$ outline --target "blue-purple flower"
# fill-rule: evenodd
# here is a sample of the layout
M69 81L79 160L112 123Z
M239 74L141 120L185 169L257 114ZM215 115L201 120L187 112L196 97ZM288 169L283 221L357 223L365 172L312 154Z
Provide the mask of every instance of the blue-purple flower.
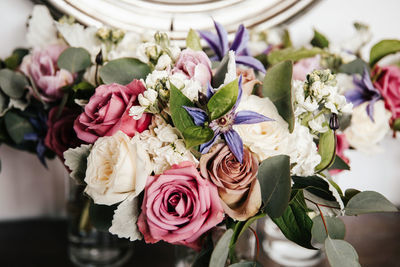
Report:
M249 34L246 28L242 24L239 26L234 39L230 46L228 40L228 35L226 31L221 24L215 21L214 22L217 34L215 34L209 31L199 31L200 36L206 41L211 49L215 52L215 56L211 60L217 61L221 61L230 49L231 50L235 51L236 59L236 63L245 65L253 68L264 73L266 72L265 68L261 62L248 54L247 43L249 40Z
M233 125L244 124L251 124L260 123L266 121L272 121L274 120L253 111L236 111L241 99L242 93L241 82L242 78L241 75L238 81L239 85L239 90L237 99L235 104L229 112L218 118L209 122L209 126L214 132L214 137L208 142L200 145L200 152L203 154L208 152L209 150L218 139L222 137L224 138L229 148L239 162L242 163L243 159L243 143L238 133L233 129ZM209 117L203 109L194 107L188 107L184 106L185 109L193 119L195 124L198 126L203 126L209 119ZM212 96L214 90L209 85L208 98Z
M382 97L378 89L375 88L371 80L368 70L365 68L361 79L358 79L355 75L353 78L353 83L356 87L345 94L346 99L353 104L354 107L358 106L365 102L369 102L366 108L366 111L372 122L374 122L373 113L374 115L374 103L381 99Z
M29 120L33 127L35 131L35 132L25 134L24 136L24 140L28 141L32 141L36 143L36 152L39 159L42 164L47 168L47 165L45 161L45 157L46 147L44 143L44 140L46 136L47 130L47 119L46 115L40 112L39 112L37 118L30 117Z

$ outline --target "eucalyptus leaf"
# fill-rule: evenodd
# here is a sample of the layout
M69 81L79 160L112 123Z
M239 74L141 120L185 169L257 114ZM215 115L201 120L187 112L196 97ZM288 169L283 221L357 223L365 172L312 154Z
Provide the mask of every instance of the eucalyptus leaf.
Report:
M104 83L109 84L113 83L117 83L123 85L129 84L131 82L135 79L145 79L150 72L150 67L146 64L137 59L133 58L121 58L114 60L110 61L99 69L99 74Z
M184 129L183 134L182 132L185 141L186 147L189 148L200 145L209 141L214 137L214 132L211 128L207 127L196 126L194 125L195 126L190 126Z
M208 267L213 249L213 245L211 241L210 240L210 244L206 244L200 252L198 253L197 254L192 265L192 267Z
M263 96L269 98L274 104L282 118L288 123L289 127L289 133L293 132L294 126L294 116L292 103L291 86L292 75L293 65L291 61L284 61L270 68L267 72L264 79L263 86Z
M0 90L0 117L4 116L6 112L10 109L10 98L7 96Z
M192 29L190 29L187 36L186 41L186 46L191 49L197 51L202 51L202 47L201 45L200 38L196 31Z
M290 173L290 158L286 155L280 155L272 157L265 160L260 164L258 172L258 178L260 185L262 198L266 212L271 218L280 217L285 211L288 205L290 197L291 184Z
M8 134L11 138L16 144L21 144L24 140L24 138L25 134L32 133L35 131L27 118L23 117L15 112L11 111L8 111L4 117L5 120L5 124Z
M338 72L343 73L349 74L350 75L354 74L358 74L362 75L365 69L369 72L368 73L370 72L370 68L366 62L360 58L358 58L346 64L341 65L339 68Z
M374 191L365 191L357 194L349 200L346 206L345 211L345 215L356 215L369 213L386 212L397 212L398 210L395 205L390 202L389 200L379 193Z
M89 216L91 224L99 231L108 232L108 231L112 224L112 220L114 215L114 211L118 208L118 204L112 205L113 206L95 204L92 200L90 203L89 212Z
M211 121L221 117L230 111L236 102L237 100L239 88L237 78L235 80L227 84L218 90L210 99L207 104L207 106L210 116Z
M324 216L324 218L328 231L329 236L334 239L344 239L345 234L346 230L343 221L336 217ZM322 217L319 215L313 218L313 225L311 231L312 235L312 239L319 243L324 244L325 240L327 237L326 231L323 222Z
M268 54L267 59L267 60L270 65L274 65L280 62L288 60L295 61L297 61L304 58L308 58L313 57L319 54L327 54L327 52L320 48L316 47L309 49L305 48L301 48L297 49L297 48L290 47L284 49L272 51Z
M369 63L371 67L375 65L379 60L386 56L400 51L400 40L382 40L373 46L370 51L370 58Z
M213 88L217 88L224 83L225 78L227 71L228 73L229 54L226 54L219 64L216 68L216 70L212 78L211 84ZM215 69L215 67L212 68Z
M324 199L331 201L335 201L335 197L333 196L331 191L329 190L330 184L320 177L316 176L303 177L293 176L292 179L294 183L293 185L293 189L304 189Z
M229 250L229 245L233 234L233 230L232 229L228 229L222 236L217 243L212 253L209 265L209 267L224 267L228 256Z
M64 163L70 170L70 177L80 184L85 184L84 179L85 179L87 164L87 159L90 153L92 145L90 144L88 145L82 145L78 147L74 148L71 148L64 152Z
M244 262L241 262L229 265L228 267L263 267L263 265L258 262L248 261Z
M332 267L356 267L361 266L358 261L358 255L354 248L347 242L343 240L338 240L327 237L325 241L325 251L329 262Z
M27 49L22 48L18 48L14 50L11 56L7 57L4 61L5 64L8 69L15 70L18 68L22 61L24 57L28 54L29 54L29 50Z
M3 69L1 70L0 71L0 87L3 92L8 96L11 98L17 99L21 98L24 94L25 90L28 85L28 82L26 78L21 73L10 71L12 70L7 69Z
M195 125L191 117L183 107L183 106L194 107L194 104L178 89L171 83L170 86L170 107L171 117L175 127L183 134L184 130L189 127Z
M324 48L330 47L329 46L329 40L322 34L316 30L314 28L314 34L313 38L310 43L315 47Z
M320 172L328 168L334 163L336 152L336 138L335 133L333 130L329 129L327 132L320 134L319 145L318 153L320 154L321 158L321 162L315 168L315 172Z
M64 69L70 71L71 73L75 73L84 70L90 66L91 64L91 58L89 52L83 48L72 47L68 47L70 48L65 49L60 55L58 59L57 64L60 69Z
M327 169L332 170L350 170L350 167L340 156L336 155L333 164Z
M245 231L257 220L266 216L266 214L265 213L261 213L252 217L245 221L238 221L235 226L234 231L233 238L232 236L231 246L236 243L236 242Z

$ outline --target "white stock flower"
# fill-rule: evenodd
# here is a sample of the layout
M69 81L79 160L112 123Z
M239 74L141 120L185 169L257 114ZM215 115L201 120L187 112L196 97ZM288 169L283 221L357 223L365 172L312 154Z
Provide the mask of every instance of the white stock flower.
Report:
M126 32L122 40L108 53L107 58L109 60L126 57L136 57L137 53L136 51L141 44L142 42L141 37L137 33L131 32Z
M32 15L28 22L28 28L26 38L29 45L35 48L43 48L49 45L53 44L60 43L60 41L57 37L57 29L55 25L55 22L52 17L47 7L43 5L35 5L32 12Z
M170 125L168 123L166 126L160 127L155 128L154 131L156 134L158 139L162 142L171 143L175 142L178 138L178 130Z
M156 100L157 100L158 94L156 90L149 88L151 89L148 89L141 94L138 95L138 99L139 103L142 107L148 107L155 104Z
M154 70L154 71L147 75L145 82L147 88L155 88L155 87L159 81L163 79L168 78L168 73L169 72L165 71Z
M308 122L308 126L314 131L316 132L323 133L329 130L328 126L327 125L323 125L326 121L324 117L325 116L319 116L314 118Z
M129 111L129 116L133 117L133 119L138 120L141 118L146 109L146 107L142 106L132 106Z
M167 54L163 54L165 55L160 56L155 67L156 70L164 70L171 66L172 62L172 59Z
M358 106L353 109L353 114L351 120L350 126L345 129L344 133L350 145L356 149L364 153L369 154L380 152L381 150L378 144L386 135L389 131L390 127L388 122L392 114L384 108L384 101L380 100L374 104L374 112L373 117L375 122L372 122L368 115L366 111L366 107L368 102L362 104Z

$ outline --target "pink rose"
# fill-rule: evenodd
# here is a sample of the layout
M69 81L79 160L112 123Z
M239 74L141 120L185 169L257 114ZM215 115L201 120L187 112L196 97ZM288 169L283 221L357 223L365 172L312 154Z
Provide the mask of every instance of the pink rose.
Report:
M75 132L73 129L74 122L79 114L79 110L77 110L65 107L58 118L58 107L55 107L50 110L47 122L48 129L45 140L45 145L53 151L63 160L63 152L70 148L74 148L78 146L83 143L77 137Z
M296 80L304 81L306 78L307 74L311 73L313 71L321 68L320 63L320 56L314 56L316 57L302 59L297 62L293 65L293 79Z
M348 164L350 162L349 158L344 155L344 151L346 151L350 146L346 138L345 134L338 134L336 135L337 139L336 150L336 154ZM330 174L333 175L337 174L343 171L344 170L334 169L329 171Z
M178 59L173 70L174 73L178 72L183 74L187 76L188 78L192 78L200 82L204 87L207 83L211 82L212 73L211 66L211 62L207 55L202 51L194 51L190 49L184 49L181 53Z
M400 68L396 66L387 66L382 68L378 67L374 70L374 73L379 73L379 79L373 85L379 90L381 94L384 99L386 109L392 112L392 119L393 121L400 118Z
M129 110L132 106L137 104L137 98L139 94L143 93L146 89L140 80L133 80L131 83L125 86L114 83L106 85L102 85L98 87L86 106L84 112L75 120L74 129L80 139L89 143L94 143L98 137L111 136L115 133L120 130L131 137L137 132L141 132L148 128L151 121L151 114L144 113L140 119L136 120L129 115Z
M148 177L140 215L138 219L138 227L144 238L147 243L154 243L162 240L174 244L182 244L199 250L201 246L201 236L222 221L224 217L223 211L216 187L208 181L202 178L192 162L184 162L173 166L162 174Z
M19 69L26 75L31 77L39 92L40 98L47 102L51 102L61 98L63 95L61 88L69 84L72 84L74 80L74 76L68 71L64 69L58 69L57 62L59 55L68 47L64 45L51 45L43 50L34 50L32 54L24 57L23 61ZM34 91L33 93L35 97L39 98Z

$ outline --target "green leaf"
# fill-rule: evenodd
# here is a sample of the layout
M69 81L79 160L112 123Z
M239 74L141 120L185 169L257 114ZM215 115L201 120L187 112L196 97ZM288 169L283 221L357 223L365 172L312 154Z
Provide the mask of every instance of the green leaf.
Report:
M4 116L6 112L10 109L9 102L10 104L10 98L7 96L0 90L0 117Z
M284 49L272 51L268 54L267 59L267 60L270 65L274 65L280 62L288 60L295 61L305 58L313 57L319 54L327 54L327 52L320 48L316 47L309 49L305 48L301 48L297 49L297 48L290 47Z
M235 226L234 231L234 232L230 246L232 247L244 232L257 220L266 216L266 214L265 213L261 213L259 214L254 216L245 221L238 221Z
M365 191L357 194L349 200L346 206L345 211L345 215L356 215L369 213L388 212L397 212L398 210L394 204L393 204L386 198L378 192L370 191Z
M228 73L229 54L226 54L216 69L215 73L212 78L211 84L213 88L217 88L224 83L225 78L227 71Z
M346 204L344 205L347 205L348 201L352 198L359 193L360 193L360 191L355 189L349 188L351 189L346 189L343 199L344 203Z
M22 97L24 95L25 89L28 85L28 82L26 78L21 74L17 72L14 72L8 69L4 69L0 70L0 87L5 94L11 98L18 99Z
M7 68L12 70L16 70L18 68L22 61L24 56L25 56L30 53L28 49L18 48L13 51L12 55L5 59L4 62Z
M261 163L259 167L258 174L258 178L260 185L263 203L267 214L272 218L280 217L285 211L288 205L290 197L291 184L290 173L290 158L286 155L280 155L268 158Z
M332 267L356 267L361 266L358 261L358 255L354 248L347 242L343 240L338 240L327 237L325 241L325 251L329 262Z
M229 245L233 234L233 230L232 229L228 229L222 236L217 243L212 253L209 265L209 267L224 267L226 262L229 251Z
M189 148L199 145L200 145L209 141L214 137L214 133L212 129L208 127L203 127L193 125L195 126L190 126L184 129L183 134L182 132L185 141L186 147Z
M316 30L314 28L314 36L312 40L311 41L311 45L313 45L315 47L324 48L329 47L329 40L322 34Z
M370 51L370 58L369 63L371 67L375 65L379 60L386 56L400 51L400 40L382 40L373 46Z
M237 79L227 84L221 88L212 96L207 104L208 109L210 114L210 119L211 121L221 117L230 111L236 102L237 100L239 87L238 86L238 81Z
M87 159L90 153L92 145L91 144L89 145L81 145L80 147L72 148L71 148L64 152L64 164L71 170L70 177L80 184L85 184L84 180L86 175L87 163Z
M209 242L204 245L203 244L203 249L198 253L197 254L192 265L192 267L207 267L209 264L211 256L213 250L213 246L212 242L209 237L206 241L208 241Z
M334 217L324 216L324 218L328 231L329 236L334 239L344 239L345 233L346 232L345 227L343 221L336 217ZM313 240L314 240L319 243L323 244L324 243L327 236L325 228L323 223L322 218L319 214L318 216L314 217L312 221L313 221L313 225L311 231Z
M77 84L75 84L72 88L73 91L76 92L81 90L84 91L89 90L93 90L94 88L94 86L88 82L84 81L82 82L81 82Z
M294 183L293 188L294 189L304 189L317 196L326 200L332 201L336 200L331 191L330 190L330 186L328 182L317 176L302 177L294 176L293 175L292 179Z
M111 226L114 213L114 212L118 206L119 203L111 206L105 205L101 205L95 204L92 200L90 203L89 212L89 216L91 224L98 230L101 231L108 232L108 230Z
M331 170L350 170L350 166L340 157L337 154L333 163L328 169Z
M137 79L145 79L150 72L150 67L146 64L134 58L122 58L110 61L106 64L100 68L99 74L104 83L108 84L112 83L116 83L124 85L129 84L132 80Z
M196 31L195 31L192 29L190 29L187 36L186 41L186 46L191 49L197 51L202 51L202 47L200 42L200 38Z
M270 68L267 72L264 79L263 86L263 96L269 98L273 102L277 109L280 115L288 124L290 133L293 132L294 126L294 116L292 103L291 88L292 73L293 65L291 61L285 61Z
M321 158L321 162L315 168L315 172L320 172L328 168L334 163L336 152L336 139L335 134L333 130L329 129L327 132L320 134L319 146L318 153L320 154Z
M4 117L7 131L12 140L17 144L23 143L25 134L34 132L34 130L28 119L25 118L12 111L8 111Z
M91 65L91 58L89 52L83 48L69 47L61 53L58 59L57 64L60 69L65 69L71 72L71 73L75 73L84 70Z
M370 69L367 63L363 60L359 58L356 59L346 64L341 65L339 68L338 72L343 73L350 74L350 75L354 74L358 74L362 75L364 71L364 69L367 69L368 73L370 72Z
M249 261L245 261L247 262L241 262L229 265L228 267L263 267L263 265L257 262Z
M392 128L394 129L392 130L399 131L400 131L400 118L397 118L393 123Z
M294 46L292 44L292 43L289 31L286 29L284 29L283 38L282 36L283 42L284 49L285 48Z
M184 130L189 127L195 125L191 117L183 107L183 106L194 107L194 104L178 89L171 83L170 86L171 87L170 92L170 105L171 117L174 124L177 129L183 134Z

